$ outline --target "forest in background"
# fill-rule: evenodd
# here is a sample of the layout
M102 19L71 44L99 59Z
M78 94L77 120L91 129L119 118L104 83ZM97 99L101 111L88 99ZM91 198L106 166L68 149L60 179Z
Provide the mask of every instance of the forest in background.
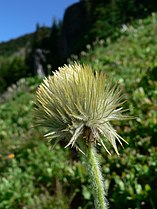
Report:
M95 71L102 71L123 89L127 101L125 107L130 109L130 114L136 117L134 120L118 122L115 125L118 132L129 144L124 144L124 149L119 146L120 157L118 157L113 150L111 156L107 155L104 149L98 148L100 161L107 191L110 208L123 209L157 209L157 181L157 67L157 24L156 1L148 1L106 1L94 1L80 1L84 6L87 16L88 27L77 41L78 47L72 49L62 62L67 63L72 63L76 61L81 63L90 64ZM80 157L74 150L62 148L62 144L58 144L53 150L49 150L49 145L43 137L44 129L38 128L34 128L32 111L34 107L35 95L37 87L41 82L41 78L34 73L33 58L37 48L45 51L47 63L42 63L43 66L48 65L53 70L62 64L54 55L55 50L58 48L57 41L63 32L65 18L61 23L53 22L52 28L48 28L37 26L35 33L24 36L6 43L0 43L0 86L2 94L0 98L0 209L94 209L93 203L93 199L85 165L80 161Z
M155 0L148 1L146 0L106 0L82 0L66 9L63 20L59 21L54 20L51 28L41 26L37 24L35 33L25 35L16 39L8 41L9 42L0 43L0 93L3 93L7 88L9 86L17 81L21 78L36 75L37 73L37 61L41 64L45 74L47 75L60 66L67 62L67 58L73 55L77 55L82 51L86 49L86 45L93 43L97 39L105 39L109 38L114 42L120 35L120 29L126 24L135 20L136 19L141 19L149 15L157 10L157 4ZM70 20L74 18L74 22ZM43 53L40 56L39 53Z

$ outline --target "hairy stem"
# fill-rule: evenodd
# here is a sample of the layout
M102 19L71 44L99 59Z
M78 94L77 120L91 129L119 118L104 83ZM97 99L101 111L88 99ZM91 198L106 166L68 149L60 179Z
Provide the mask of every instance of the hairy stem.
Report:
M93 144L94 143L90 143L88 147L88 154L89 166L89 170L92 186L94 201L95 205L95 209L106 209L108 208L108 204L105 196L106 196L105 190L103 182L103 180L99 165L97 159L97 155L95 147Z

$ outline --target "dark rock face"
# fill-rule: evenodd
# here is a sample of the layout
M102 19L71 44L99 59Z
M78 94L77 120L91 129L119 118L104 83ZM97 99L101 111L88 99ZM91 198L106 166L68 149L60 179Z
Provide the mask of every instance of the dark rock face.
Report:
M88 20L85 7L84 2L78 2L80 3L76 3L66 9L63 20L62 34L61 34L59 46L60 47L59 52L59 53L62 58L62 59L66 59L71 53L77 53L80 47L80 42L83 36L87 30L88 26Z
M44 54L44 51L42 49L38 48L37 48L34 54L34 74L36 74L41 78L43 78L45 75L45 73L46 69L45 71L44 66L46 62L46 58Z

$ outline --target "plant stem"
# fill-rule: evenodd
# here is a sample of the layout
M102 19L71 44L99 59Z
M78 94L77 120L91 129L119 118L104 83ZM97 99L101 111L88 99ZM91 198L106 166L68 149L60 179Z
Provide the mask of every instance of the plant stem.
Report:
M105 189L104 187L102 175L100 169L99 164L97 160L97 155L95 147L93 144L94 143L90 143L88 147L88 154L89 166L89 170L92 186L93 193L95 206L95 209L106 209L108 208L108 204L105 195L106 197Z

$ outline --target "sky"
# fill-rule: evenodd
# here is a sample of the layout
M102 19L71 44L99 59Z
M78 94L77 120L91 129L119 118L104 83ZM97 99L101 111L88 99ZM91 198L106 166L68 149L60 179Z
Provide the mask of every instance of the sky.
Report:
M35 31L37 23L41 26L52 26L52 23L55 17L56 20L62 20L63 18L64 12L66 8L74 3L79 2L79 0L0 0L0 42L2 42L10 40Z

